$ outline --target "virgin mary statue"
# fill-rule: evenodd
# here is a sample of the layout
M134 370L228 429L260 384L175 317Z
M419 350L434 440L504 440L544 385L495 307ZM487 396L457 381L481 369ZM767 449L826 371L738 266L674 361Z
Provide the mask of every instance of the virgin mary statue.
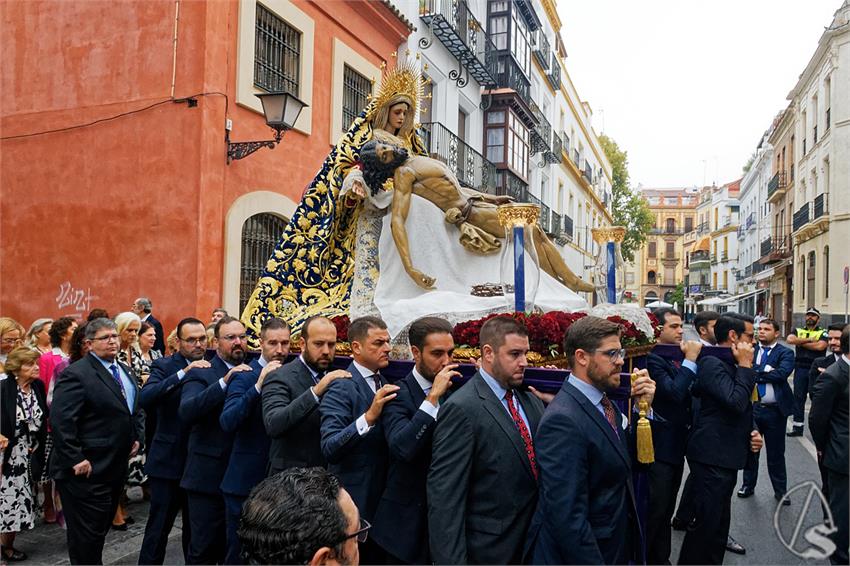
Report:
M366 142L376 139L407 148L410 153L426 155L425 144L415 131L414 122L423 89L423 80L417 70L406 64L385 74L379 93L357 117L326 158L321 169L309 185L276 246L241 316L250 336L250 346L257 348L261 324L269 317L279 317L291 325L293 332L297 332L306 319L315 315L334 316L348 313L353 276L357 221L363 207L361 201L365 188L359 162L359 151ZM386 205L392 199L391 180L384 186L383 194L368 195L368 200Z

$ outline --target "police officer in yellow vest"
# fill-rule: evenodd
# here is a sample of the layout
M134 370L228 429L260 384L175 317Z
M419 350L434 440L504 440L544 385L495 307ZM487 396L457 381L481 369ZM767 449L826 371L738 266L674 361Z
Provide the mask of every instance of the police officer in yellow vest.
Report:
M793 428L786 436L802 436L804 425L804 412L806 399L808 391L808 376L810 368L815 358L822 356L828 345L828 336L826 330L818 326L820 315L819 310L813 307L807 310L805 314L805 327L797 328L786 339L789 345L795 346L796 352L794 379L793 386L795 399L793 415Z

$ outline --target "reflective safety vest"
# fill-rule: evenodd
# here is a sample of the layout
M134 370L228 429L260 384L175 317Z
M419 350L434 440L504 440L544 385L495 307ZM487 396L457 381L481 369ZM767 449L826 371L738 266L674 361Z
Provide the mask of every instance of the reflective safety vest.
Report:
M795 349L795 366L807 368L811 366L813 360L823 355L823 352L811 350L797 346ZM821 340L825 335L827 331L819 327L810 330L804 327L795 329L796 336L800 338L809 338L815 340Z

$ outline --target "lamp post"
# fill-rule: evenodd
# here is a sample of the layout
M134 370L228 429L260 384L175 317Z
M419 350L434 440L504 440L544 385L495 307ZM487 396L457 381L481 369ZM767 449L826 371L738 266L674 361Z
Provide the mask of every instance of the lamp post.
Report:
M259 98L262 104L264 115L267 125L275 130L274 140L251 141L245 142L230 142L229 130L226 130L225 140L227 145L227 164L234 160L242 159L263 147L274 148L281 140L285 132L293 127L303 109L308 105L293 95L287 92L273 92L254 95Z

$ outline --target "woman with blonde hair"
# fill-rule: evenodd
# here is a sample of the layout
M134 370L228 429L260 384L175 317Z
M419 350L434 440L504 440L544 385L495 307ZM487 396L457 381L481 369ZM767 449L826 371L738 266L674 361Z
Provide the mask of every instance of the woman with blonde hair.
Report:
M117 327L120 343L119 349L116 359L132 369L132 378L136 380L140 387L143 385L142 374L144 365L142 356L138 346L138 338L142 323L140 317L132 312L122 312L115 317L114 321ZM129 460L128 475L126 487L140 486L146 478L143 471L145 461L145 457L141 450ZM126 493L118 507L111 527L116 530L127 530L127 525L134 522L131 517L125 516L124 505Z
M0 371L2 371L2 367L5 363L9 353L22 344L25 333L23 326L13 319L8 317L0 317Z
M27 332L24 342L26 346L42 354L49 352L51 348L50 339L50 329L54 319L46 318L39 318L34 321Z
M2 471L0 479L0 541L3 561L20 561L28 559L26 554L14 548L14 541L17 533L25 529L32 529L35 525L36 500L33 479L40 477L44 466L46 427L48 412L43 384L38 378L38 352L25 347L19 347L8 354L6 362L6 373L0 384L0 433L5 440L2 456Z

